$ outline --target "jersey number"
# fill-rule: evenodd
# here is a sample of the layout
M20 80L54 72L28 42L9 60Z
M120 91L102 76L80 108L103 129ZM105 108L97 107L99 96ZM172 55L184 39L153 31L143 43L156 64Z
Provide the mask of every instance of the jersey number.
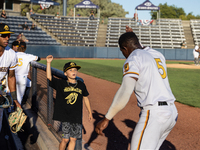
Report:
M158 69L162 69L163 70L163 74L160 73L161 76L164 80L166 77L166 72L163 66L158 63L161 62L160 58L155 58L155 60L157 64Z
M20 58L18 60L18 66L22 66L23 64L22 60L24 59Z

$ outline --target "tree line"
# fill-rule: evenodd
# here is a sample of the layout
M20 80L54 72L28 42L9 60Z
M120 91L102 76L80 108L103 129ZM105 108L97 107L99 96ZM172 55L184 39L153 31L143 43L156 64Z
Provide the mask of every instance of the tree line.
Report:
M102 19L106 19L110 17L125 17L126 14L130 13L124 10L122 5L115 3L114 3L110 0L91 0L94 4L98 5L100 9L100 18ZM170 18L186 20L195 19L200 19L200 15L195 16L191 12L187 14L185 12L183 8L179 8L174 5L170 6L166 3L162 4L161 3L159 4L160 10L160 18ZM40 5L38 4L33 4L32 7L33 12L37 13L46 14L51 14L56 15L58 11L59 15L63 15L63 0L52 0L61 4L59 5L61 6L52 6L46 9L41 10ZM75 5L81 2L83 0L67 0L67 16L73 16L74 11L73 10ZM97 15L97 10L95 9L79 9L77 8L75 14L76 12L75 16L81 16L86 17L90 15L91 10L93 10L95 14L96 17ZM29 3L22 3L21 6L21 13L24 17L28 11L29 12L31 8L31 4ZM157 12L153 11L150 12L151 18L152 19L157 19Z

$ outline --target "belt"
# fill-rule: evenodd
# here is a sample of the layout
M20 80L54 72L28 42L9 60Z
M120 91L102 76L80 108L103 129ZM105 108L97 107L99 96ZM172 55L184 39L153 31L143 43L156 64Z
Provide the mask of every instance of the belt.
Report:
M158 102L158 106L168 105L169 104L165 101L161 102ZM140 107L140 109L143 109L143 107Z
M166 101L162 101L164 102L158 102L158 106L167 105L168 105Z

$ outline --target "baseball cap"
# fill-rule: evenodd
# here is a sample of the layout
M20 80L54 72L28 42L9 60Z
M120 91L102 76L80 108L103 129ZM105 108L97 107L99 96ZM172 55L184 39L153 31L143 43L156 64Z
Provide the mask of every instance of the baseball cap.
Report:
M14 34L14 32L11 32L9 26L8 25L4 23L0 23L0 34L10 34L8 33Z
M26 43L24 42L20 42L19 47L26 48Z
M19 42L18 41L14 41L12 44L12 46L15 46L19 47Z
M71 62L69 62L65 64L63 68L63 70L65 73L68 69L73 68L77 68L78 70L82 67L75 64L77 63Z

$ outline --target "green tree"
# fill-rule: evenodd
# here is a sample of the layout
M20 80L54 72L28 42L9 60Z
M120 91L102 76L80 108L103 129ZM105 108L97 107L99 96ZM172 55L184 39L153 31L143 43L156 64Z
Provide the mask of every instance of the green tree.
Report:
M116 17L126 17L124 16L129 13L123 9L122 5L116 4L117 3L112 3L111 0L91 0L94 4L98 5L100 9L100 16L101 18ZM33 12L37 13L50 14L56 14L56 12L59 12L60 15L63 15L63 0L53 0L60 3L60 6L51 6L50 8L42 10L40 9L40 5L36 4L33 4L33 8L32 6ZM74 5L79 3L83 0L67 0L67 16L72 16L74 12ZM75 13L76 13L75 15L79 14L82 16L89 16L89 15L91 11L92 10L95 12L95 16L97 16L97 9L76 9ZM21 11L22 15L26 15L26 12L29 12L30 8L30 4L25 3L21 5Z
M195 16L191 13L193 12L191 12L187 14L185 12L183 8L179 8L174 5L170 6L166 5L168 4L166 3L162 4L159 4L160 10L160 18L179 18L183 20L198 19L200 19L200 16L199 15ZM151 19L157 19L157 12L153 11L151 11Z

